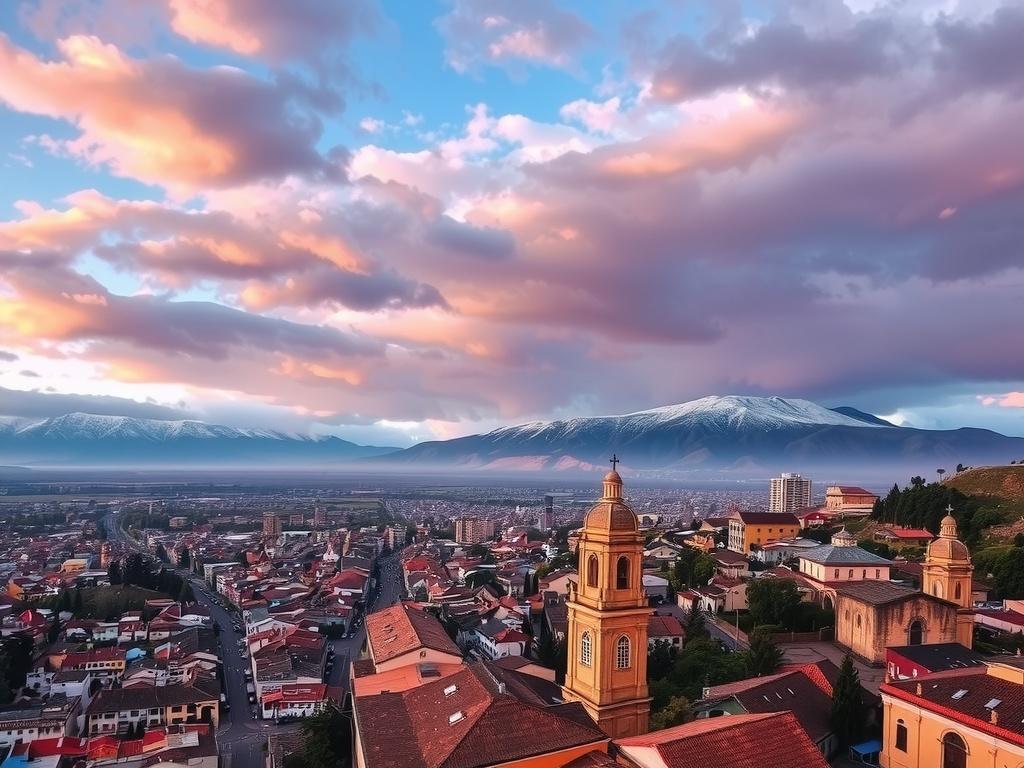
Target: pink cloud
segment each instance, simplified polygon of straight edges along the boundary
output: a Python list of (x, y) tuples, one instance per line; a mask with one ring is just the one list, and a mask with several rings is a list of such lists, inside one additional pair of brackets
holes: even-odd
[(1006, 408), (1024, 408), (1024, 392), (1009, 392), (1001, 395), (992, 395), (978, 396), (978, 401), (984, 406), (996, 406)]
[(45, 61), (0, 35), (0, 68), (8, 74), (0, 80), (0, 100), (16, 110), (70, 121), (79, 130), (76, 138), (56, 143), (60, 150), (90, 165), (106, 166), (116, 174), (187, 191), (206, 185), (236, 184), (250, 179), (277, 176), (290, 172), (325, 172), (328, 166), (313, 147), (322, 129), (311, 108), (311, 96), (293, 84), (268, 83), (234, 68), (195, 69), (170, 56), (137, 60), (95, 37), (73, 36), (58, 41), (59, 60)]

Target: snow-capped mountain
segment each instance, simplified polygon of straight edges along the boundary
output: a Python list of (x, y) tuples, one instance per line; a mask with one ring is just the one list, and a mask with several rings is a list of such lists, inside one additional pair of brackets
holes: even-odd
[(288, 434), (271, 430), (241, 429), (191, 420), (172, 421), (80, 413), (69, 414), (43, 419), (0, 417), (0, 463), (33, 466), (92, 466), (125, 465), (225, 466), (229, 465), (314, 466), (380, 455), (396, 449), (357, 445), (335, 437), (313, 437)]
[(618, 453), (627, 469), (758, 474), (783, 470), (845, 472), (886, 469), (902, 475), (907, 469), (926, 474), (938, 467), (1006, 461), (1024, 453), (1024, 440), (979, 429), (937, 431), (898, 427), (877, 417), (848, 407), (830, 409), (806, 400), (775, 397), (713, 396), (685, 403), (621, 415), (528, 423), (452, 440), (423, 443), (378, 459), (381, 464), (404, 462), (425, 466), (518, 470), (584, 470), (604, 466), (611, 453)]

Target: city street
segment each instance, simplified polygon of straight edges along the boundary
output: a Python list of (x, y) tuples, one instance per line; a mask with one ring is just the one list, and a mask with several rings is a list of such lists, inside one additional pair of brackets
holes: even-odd
[[(197, 575), (175, 567), (178, 574), (189, 578), (196, 600), (207, 608), (220, 628), (219, 641), (223, 672), (223, 689), (231, 709), (221, 714), (221, 724), (217, 734), (219, 750), (224, 768), (258, 768), (264, 764), (263, 748), (268, 732), (281, 733), (297, 729), (299, 723), (278, 724), (257, 719), (249, 702), (246, 687), (245, 670), (249, 667), (248, 659), (242, 656), (238, 643), (243, 635), (232, 627), (233, 616), (225, 607), (220, 597)], [(367, 599), (366, 614), (397, 603), (402, 596), (401, 568), (398, 554), (392, 554), (379, 559), (379, 579), (370, 590)], [(326, 681), (330, 686), (340, 686), (347, 694), (349, 682), (349, 665), (352, 659), (358, 658), (365, 636), (364, 615), (356, 618), (358, 626), (350, 637), (329, 641), (334, 651), (334, 662)], [(109, 539), (126, 544), (129, 549), (148, 554), (147, 550), (126, 534), (113, 514), (104, 519)]]

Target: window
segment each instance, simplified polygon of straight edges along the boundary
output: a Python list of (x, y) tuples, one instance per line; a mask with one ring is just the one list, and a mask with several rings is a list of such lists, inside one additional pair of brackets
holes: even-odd
[(951, 732), (945, 735), (942, 740), (942, 757), (941, 768), (966, 768), (967, 764), (967, 748), (963, 739), (957, 733)]
[(835, 569), (834, 572), (834, 578), (837, 579), (839, 578), (840, 574), (840, 573), (839, 569)]
[(853, 579), (854, 575), (854, 571), (853, 569), (849, 569), (848, 576), (849, 579)]
[(900, 719), (897, 721), (895, 735), (895, 748), (905, 752), (907, 751), (907, 738), (908, 732), (904, 720)]
[(588, 560), (587, 569), (587, 583), (589, 587), (597, 587), (598, 583), (598, 560), (595, 554), (591, 554)]
[(923, 641), (923, 623), (919, 620), (915, 620), (909, 625), (908, 638), (908, 645), (920, 645)]
[(880, 578), (880, 569), (875, 569), (875, 578), (876, 580)]
[(962, 592), (961, 583), (957, 582), (954, 589), (954, 600), (960, 600)]
[(629, 575), (630, 565), (628, 557), (623, 556), (618, 559), (616, 573), (616, 589), (625, 589), (629, 588)]
[(592, 665), (592, 638), (589, 631), (585, 631), (581, 637), (580, 650), (580, 661), (582, 665), (589, 667)]
[(856, 616), (856, 626), (859, 630), (862, 624), (862, 619), (861, 614), (858, 613)]
[(616, 669), (622, 669), (630, 668), (630, 643), (629, 638), (624, 635), (619, 637), (616, 646)]

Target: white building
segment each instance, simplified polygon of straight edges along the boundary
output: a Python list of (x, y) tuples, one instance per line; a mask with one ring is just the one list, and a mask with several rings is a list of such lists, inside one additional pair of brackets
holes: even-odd
[(770, 479), (770, 495), (769, 512), (793, 512), (810, 506), (812, 494), (811, 480), (803, 478), (798, 474), (784, 473), (779, 477)]

